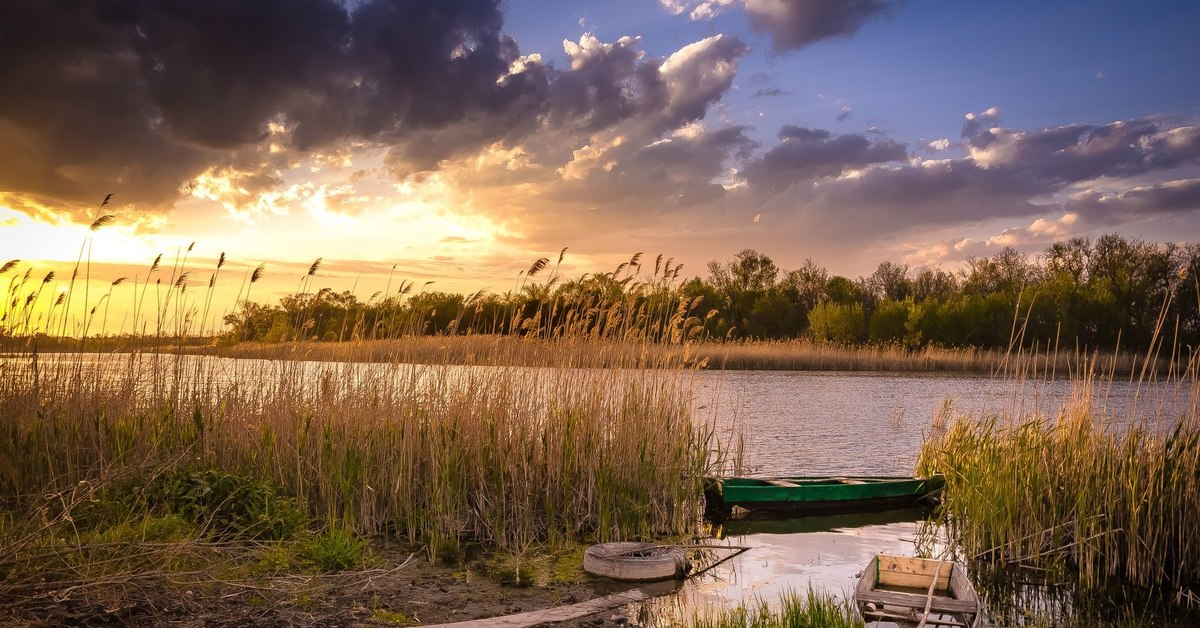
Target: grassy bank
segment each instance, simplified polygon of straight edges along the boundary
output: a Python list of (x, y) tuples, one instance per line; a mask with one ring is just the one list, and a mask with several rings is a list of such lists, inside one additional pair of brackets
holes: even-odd
[(233, 470), (281, 486), (310, 514), (365, 534), (390, 533), (406, 540), (452, 549), (466, 538), (517, 551), (529, 545), (579, 540), (647, 537), (686, 531), (698, 498), (698, 479), (715, 464), (711, 431), (691, 420), (684, 372), (611, 369), (601, 371), (521, 369), (500, 363), (479, 370), (452, 367), (221, 361), (176, 355), (98, 356), (82, 362), (70, 357), (44, 356), (6, 359), (0, 390), (0, 494), (11, 507), (27, 508), (47, 494), (70, 491), (81, 482), (99, 483), (110, 477), (162, 472), (180, 466)]
[(948, 479), (941, 511), (949, 518), (951, 536), (969, 555), (1005, 564), (1031, 566), (1058, 578), (1073, 579), (1084, 594), (1117, 591), (1150, 592), (1184, 603), (1200, 586), (1200, 507), (1200, 425), (1195, 408), (1185, 416), (1163, 417), (1154, 423), (1131, 425), (1113, 422), (1094, 406), (1091, 379), (1080, 379), (1073, 399), (1055, 416), (961, 418), (926, 442), (918, 463), (918, 473), (943, 472)]
[[(426, 364), (490, 364), (500, 355), (522, 365), (606, 367), (612, 365), (632, 365), (648, 368), (698, 366), (709, 369), (916, 372), (953, 372), (1034, 377), (1076, 374), (1095, 367), (1118, 377), (1141, 372), (1146, 358), (1138, 354), (1080, 354), (1031, 350), (1006, 351), (968, 348), (960, 349), (929, 347), (915, 350), (893, 345), (849, 346), (803, 340), (779, 341), (694, 341), (684, 344), (609, 340), (575, 336), (548, 340), (494, 335), (464, 335), (460, 336), (410, 336), (393, 339), (334, 343), (242, 343), (227, 347), (192, 347), (185, 350), (228, 357), (270, 359), (297, 359), (346, 362), (386, 362), (399, 361)], [(1167, 369), (1155, 363), (1160, 373)]]
[[(2, 359), (0, 385), (0, 567), (6, 591), (24, 600), (32, 587), (49, 596), (129, 579), (139, 574), (203, 573), (205, 578), (229, 579), (231, 572), (253, 575), (265, 559), (271, 574), (345, 568), (360, 564), (363, 539), (383, 539), (456, 564), (473, 548), (508, 556), (515, 572), (522, 573), (522, 563), (546, 551), (594, 541), (659, 538), (691, 532), (699, 508), (700, 478), (716, 469), (724, 456), (710, 426), (692, 418), (686, 369), (628, 369), (616, 360), (608, 370), (516, 368), (498, 356), (483, 368), (236, 360), (165, 354), (28, 354)], [(291, 548), (278, 556), (258, 551), (263, 543)], [(255, 549), (229, 559), (230, 546)]]

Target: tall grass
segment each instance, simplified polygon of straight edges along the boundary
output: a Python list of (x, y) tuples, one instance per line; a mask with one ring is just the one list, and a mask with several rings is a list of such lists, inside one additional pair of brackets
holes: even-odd
[(760, 600), (755, 606), (734, 608), (696, 617), (683, 625), (693, 628), (856, 628), (864, 625), (852, 603), (847, 599), (840, 599), (834, 596), (817, 592), (810, 588), (804, 596), (793, 591), (785, 592), (774, 606)]
[(945, 432), (938, 432), (924, 445), (918, 461), (918, 473), (944, 472), (947, 482), (941, 508), (949, 519), (952, 537), (971, 555), (1009, 564), (1021, 564), (1073, 576), (1082, 591), (1100, 591), (1114, 587), (1154, 590), (1174, 596), (1200, 585), (1200, 473), (1200, 424), (1195, 407), (1180, 417), (1160, 417), (1152, 421), (1112, 421), (1095, 402), (1096, 384), (1092, 377), (1077, 378), (1073, 399), (1054, 416), (1022, 415), (978, 418), (960, 417)]
[(316, 364), (293, 361), (234, 361), (174, 355), (93, 355), (93, 359), (37, 354), (5, 358), (0, 398), (0, 496), (11, 507), (27, 509), (44, 495), (68, 492), (80, 482), (186, 466), (234, 470), (286, 487), (314, 516), (369, 534), (390, 534), (440, 552), (456, 553), (464, 541), (476, 541), (518, 554), (531, 546), (591, 540), (650, 538), (689, 531), (694, 526), (700, 479), (720, 462), (711, 428), (691, 417), (686, 372), (614, 368), (603, 370), (519, 368), (497, 355), (490, 367)]

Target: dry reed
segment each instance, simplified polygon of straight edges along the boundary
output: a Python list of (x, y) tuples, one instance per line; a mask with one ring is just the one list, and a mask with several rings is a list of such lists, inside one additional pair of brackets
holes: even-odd
[(605, 370), (520, 368), (499, 359), (486, 367), (326, 364), (226, 360), (177, 355), (33, 355), (5, 358), (0, 399), (0, 493), (11, 506), (25, 507), (39, 497), (133, 468), (187, 466), (235, 470), (287, 487), (319, 520), (339, 522), (365, 534), (388, 533), (439, 551), (456, 552), (461, 542), (472, 540), (517, 553), (533, 546), (581, 541), (655, 537), (686, 532), (695, 524), (700, 477), (713, 470), (717, 457), (710, 427), (692, 420), (685, 372), (624, 369), (618, 361)]

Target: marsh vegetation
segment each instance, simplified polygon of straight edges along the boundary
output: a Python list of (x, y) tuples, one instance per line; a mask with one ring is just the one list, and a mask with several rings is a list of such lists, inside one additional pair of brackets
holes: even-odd
[[(691, 386), (696, 368), (982, 371), (1006, 378), (1074, 376), (1082, 393), (1056, 416), (1021, 414), (939, 420), (921, 455), (918, 471), (948, 475), (944, 515), (954, 543), (973, 559), (1037, 567), (1083, 591), (1149, 591), (1184, 608), (1196, 602), (1200, 549), (1190, 532), (1200, 526), (1200, 436), (1195, 411), (1147, 425), (1112, 420), (1088, 404), (1094, 385), (1119, 374), (1195, 384), (1196, 359), (1181, 342), (1194, 336), (1195, 250), (1108, 239), (1050, 250), (1039, 266), (1012, 255), (974, 262), (961, 277), (918, 276), (888, 265), (860, 283), (826, 275), (811, 265), (779, 282), (771, 260), (751, 251), (710, 268), (710, 280), (678, 281), (680, 267), (660, 257), (644, 273), (640, 253), (610, 273), (562, 281), (558, 264), (539, 258), (506, 295), (415, 292), (406, 281), (366, 300), (316, 287), (321, 259), (301, 276), (297, 292), (271, 307), (249, 299), (264, 267), (248, 268), (235, 303), (219, 316), (212, 297), (226, 258), (220, 256), (203, 289), (183, 250), (168, 268), (158, 258), (142, 277), (113, 279), (104, 295), (89, 294), (90, 267), (83, 254), (65, 287), (13, 261), (0, 333), (6, 354), (0, 367), (0, 597), (18, 612), (68, 602), (88, 608), (137, 608), (149, 588), (249, 581), (267, 575), (370, 569), (389, 562), (370, 548), (381, 539), (429, 560), (458, 565), (483, 553), (498, 578), (519, 585), (545, 578), (547, 556), (572, 553), (579, 543), (671, 537), (695, 532), (702, 478), (740, 466), (740, 442), (694, 412)], [(843, 618), (838, 602), (813, 594), (784, 600), (783, 617)], [(766, 606), (710, 618), (711, 625), (776, 624)], [(118, 334), (106, 318), (113, 299), (129, 283), (132, 297)], [(862, 315), (851, 337), (833, 332), (835, 310)], [(1005, 341), (933, 331), (1004, 329)], [(758, 334), (755, 326), (800, 314), (803, 323)], [(1146, 263), (1114, 270), (1106, 263), (1123, 255)], [(803, 279), (812, 302), (786, 301)]]

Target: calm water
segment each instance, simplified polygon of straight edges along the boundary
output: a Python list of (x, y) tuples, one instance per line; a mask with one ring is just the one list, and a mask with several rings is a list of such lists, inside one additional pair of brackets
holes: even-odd
[[(1018, 383), (976, 376), (830, 372), (740, 371), (702, 373), (694, 386), (697, 411), (727, 430), (740, 428), (745, 437), (746, 462), (756, 475), (811, 474), (815, 475), (856, 474), (910, 475), (923, 439), (933, 430), (933, 416), (948, 403), (955, 413), (976, 416), (1024, 414), (1037, 411), (1051, 417), (1066, 402), (1085, 393), (1064, 379)], [(732, 522), (711, 531), (725, 543), (754, 548), (685, 585), (674, 595), (655, 602), (650, 610), (653, 616), (675, 618), (706, 609), (774, 600), (787, 591), (805, 592), (810, 587), (847, 597), (853, 590), (863, 565), (877, 552), (915, 554), (920, 511), (901, 512), (797, 518), (789, 520)], [(1191, 407), (1194, 392), (1190, 386), (1161, 382), (1146, 384), (1115, 382), (1096, 386), (1091, 392), (1092, 409), (1108, 417), (1113, 430), (1127, 426), (1131, 416), (1151, 425), (1161, 419), (1170, 419)]]
[[(757, 475), (810, 474), (910, 475), (921, 443), (932, 430), (933, 415), (949, 403), (955, 414), (1012, 416), (1037, 411), (1049, 416), (1072, 397), (1075, 387), (1066, 379), (1014, 382), (981, 376), (835, 372), (759, 371), (701, 372), (694, 386), (697, 415), (713, 419), (726, 430), (740, 428), (745, 438), (746, 462)], [(1128, 381), (1097, 384), (1092, 392), (1092, 409), (1109, 416), (1117, 429), (1134, 416), (1153, 423), (1157, 417), (1171, 418), (1191, 406), (1192, 387), (1163, 381), (1139, 385)]]

